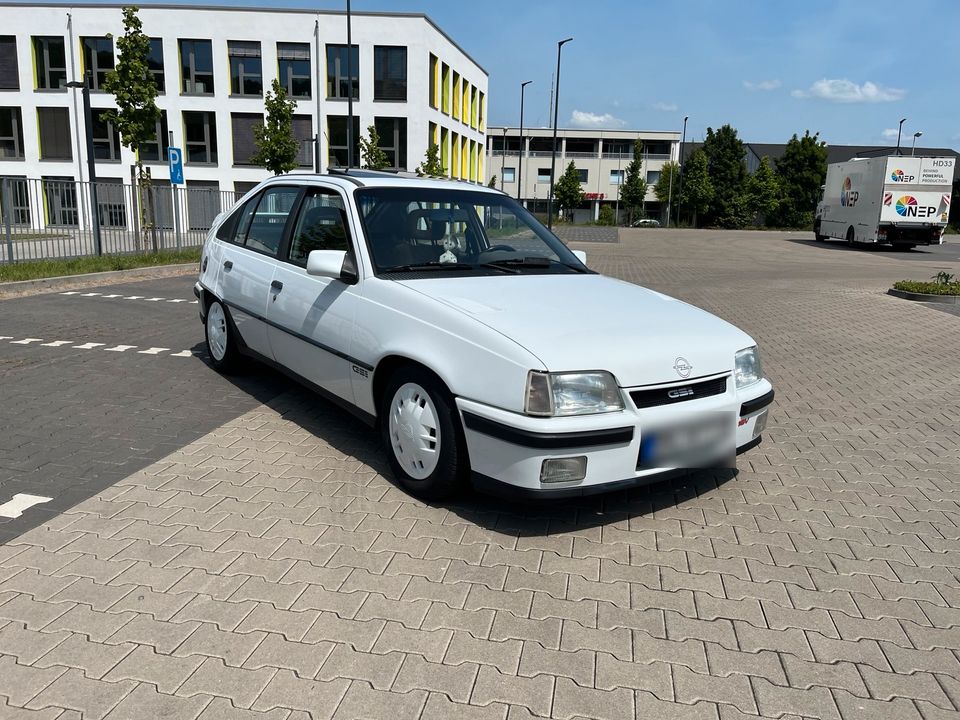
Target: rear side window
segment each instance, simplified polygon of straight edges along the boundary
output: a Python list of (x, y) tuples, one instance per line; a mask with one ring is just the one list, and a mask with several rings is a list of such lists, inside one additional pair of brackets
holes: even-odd
[(240, 221), (236, 237), (238, 242), (243, 238), (244, 246), (250, 249), (273, 257), (277, 257), (285, 228), (291, 211), (295, 204), (300, 192), (299, 188), (285, 186), (266, 189), (262, 194), (248, 222), (246, 207)]
[(314, 250), (340, 250), (349, 251), (350, 247), (348, 232), (346, 225), (345, 203), (342, 197), (334, 191), (317, 188), (307, 190), (291, 238), (289, 254), (289, 262), (304, 267), (310, 252)]

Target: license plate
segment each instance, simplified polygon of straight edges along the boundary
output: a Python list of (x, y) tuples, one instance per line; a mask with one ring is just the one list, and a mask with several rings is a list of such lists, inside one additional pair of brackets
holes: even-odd
[(735, 447), (735, 434), (736, 421), (732, 413), (712, 413), (666, 424), (651, 425), (641, 429), (641, 444), (637, 469), (666, 468), (698, 468), (715, 466), (721, 460), (733, 454)]

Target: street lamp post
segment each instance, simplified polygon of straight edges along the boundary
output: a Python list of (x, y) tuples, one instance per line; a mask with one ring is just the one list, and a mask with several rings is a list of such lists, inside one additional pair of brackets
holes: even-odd
[(896, 149), (896, 153), (899, 157), (900, 153), (901, 155), (900, 150), (901, 138), (902, 126), (907, 118), (902, 118), (899, 122), (898, 129), (897, 144)]
[(90, 186), (91, 220), (96, 255), (102, 255), (101, 229), (98, 211), (99, 207), (97, 191), (92, 122), (92, 114), (90, 96), (90, 87), (92, 83), (92, 71), (87, 69), (83, 82), (73, 81), (67, 83), (66, 87), (82, 89), (83, 109), (85, 132), (88, 175), (88, 181)]
[(347, 166), (348, 170), (352, 167), (354, 159), (353, 154), (354, 144), (353, 129), (353, 97), (352, 56), (351, 1), (347, 0), (346, 5), (347, 37), (347, 59), (348, 91), (347, 146)]
[(500, 186), (501, 192), (505, 191), (504, 190), (504, 172), (506, 156), (506, 142), (508, 129), (506, 126), (503, 128), (502, 159), (501, 169)]
[(679, 225), (680, 205), (681, 205), (683, 178), (683, 154), (685, 142), (685, 136), (687, 124), (689, 116), (684, 116), (682, 136), (680, 145), (678, 158), (679, 164), (678, 197), (676, 219), (676, 224)]
[(519, 154), (517, 176), (517, 200), (521, 202), (521, 194), (523, 191), (523, 181), (524, 177), (522, 171), (523, 156), (525, 151), (523, 135), (524, 96), (525, 87), (533, 81), (525, 81), (521, 83), (521, 96), (520, 111), (519, 134), (520, 149)]
[(918, 131), (913, 134), (913, 140), (911, 152), (911, 156), (912, 158), (915, 154), (916, 139), (922, 136), (922, 131)]
[(558, 42), (557, 60), (556, 83), (554, 96), (553, 131), (553, 140), (551, 158), (551, 170), (548, 203), (548, 229), (552, 230), (553, 202), (553, 198), (555, 179), (555, 170), (557, 143), (557, 123), (559, 99), (560, 69), (561, 52), (563, 45), (573, 40), (573, 36)]

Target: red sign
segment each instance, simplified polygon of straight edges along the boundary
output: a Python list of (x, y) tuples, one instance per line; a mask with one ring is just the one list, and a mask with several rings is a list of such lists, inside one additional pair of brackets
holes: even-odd
[(592, 200), (602, 200), (606, 197), (604, 193), (588, 192), (584, 194), (585, 199)]

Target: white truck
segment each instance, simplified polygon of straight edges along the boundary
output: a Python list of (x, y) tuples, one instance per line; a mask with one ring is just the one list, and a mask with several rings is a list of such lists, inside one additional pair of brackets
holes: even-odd
[(948, 220), (956, 157), (918, 157), (884, 156), (854, 159), (829, 165), (821, 199), (817, 207), (814, 224), (815, 239), (822, 241), (832, 238), (845, 240), (850, 246), (886, 244), (905, 249), (920, 245), (939, 245)]

